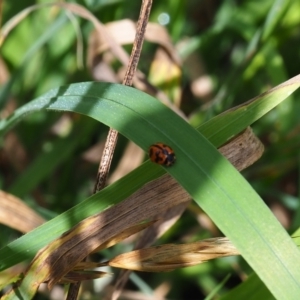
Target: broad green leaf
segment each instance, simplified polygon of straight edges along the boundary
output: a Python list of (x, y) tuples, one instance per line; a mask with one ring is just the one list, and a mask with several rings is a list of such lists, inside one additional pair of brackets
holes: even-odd
[[(278, 299), (290, 299), (300, 293), (300, 282), (299, 254), (296, 247), (284, 230), (248, 183), (244, 179), (219, 153), (203, 136), (183, 120), (153, 98), (134, 89), (118, 85), (98, 83), (83, 83), (60, 88), (52, 91), (16, 111), (11, 117), (0, 122), (0, 130), (6, 131), (17, 122), (27, 113), (42, 109), (65, 111), (72, 111), (87, 115), (116, 129), (128, 138), (136, 143), (146, 151), (152, 143), (161, 141), (169, 145), (176, 151), (177, 163), (167, 170), (190, 194), (201, 207), (208, 213), (225, 235), (229, 237), (244, 257)], [(0, 250), (0, 268), (3, 269), (25, 258), (25, 250), (31, 256), (41, 247), (71, 226), (77, 221), (123, 199), (147, 181), (159, 176), (159, 167), (146, 163), (135, 171), (81, 204)], [(222, 140), (226, 140), (257, 119), (284, 99), (299, 86), (299, 78), (296, 77), (259, 98), (211, 120), (201, 129), (216, 145)], [(21, 259), (16, 258), (22, 253)]]

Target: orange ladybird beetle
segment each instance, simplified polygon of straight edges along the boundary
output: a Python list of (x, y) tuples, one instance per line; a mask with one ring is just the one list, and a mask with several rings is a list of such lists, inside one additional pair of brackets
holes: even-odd
[(176, 159), (175, 154), (172, 148), (162, 143), (157, 143), (150, 146), (149, 153), (150, 160), (155, 163), (166, 166), (170, 166), (173, 165)]

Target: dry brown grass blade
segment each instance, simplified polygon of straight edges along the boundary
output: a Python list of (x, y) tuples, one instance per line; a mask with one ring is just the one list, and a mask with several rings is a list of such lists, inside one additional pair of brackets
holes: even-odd
[[(182, 64), (176, 50), (173, 44), (169, 34), (165, 27), (159, 24), (149, 22), (145, 34), (145, 40), (154, 43), (158, 44), (166, 50), (168, 54), (177, 65)], [(136, 24), (131, 20), (127, 19), (123, 19), (105, 24), (107, 30), (111, 36), (117, 43), (121, 45), (132, 44), (134, 40), (136, 31)], [(101, 45), (97, 50), (98, 54), (108, 50), (109, 46), (104, 40), (100, 43)]]
[(62, 278), (59, 282), (59, 283), (66, 284), (80, 282), (87, 280), (90, 280), (102, 278), (110, 276), (112, 276), (112, 274), (110, 273), (99, 271), (71, 271)]
[(212, 259), (227, 256), (238, 255), (239, 253), (237, 250), (227, 238), (213, 238), (194, 243), (175, 245), (177, 244), (169, 244), (137, 250), (122, 254), (108, 261), (108, 265), (113, 267), (146, 272), (160, 272), (171, 271), (178, 268), (186, 267), (196, 265)]
[[(188, 197), (188, 194), (181, 188), (176, 189), (173, 195), (173, 190), (175, 186), (179, 187), (176, 181), (172, 179), (170, 183), (169, 177), (164, 180), (159, 182), (154, 181), (144, 186), (144, 188), (132, 195), (124, 201), (97, 215), (87, 218), (65, 234), (59, 239), (49, 245), (47, 251), (48, 255), (40, 260), (49, 273), (49, 278), (57, 279), (60, 278), (69, 271), (89, 254), (94, 251), (102, 244), (115, 237), (117, 232), (124, 232), (124, 224), (129, 227), (133, 226), (147, 219), (152, 219), (160, 211), (170, 208)], [(49, 280), (49, 286), (53, 286), (54, 280)], [(37, 259), (42, 253), (46, 251), (44, 250), (38, 254)], [(168, 189), (165, 189), (167, 183)], [(176, 199), (173, 198), (176, 193)]]
[[(78, 265), (86, 267), (88, 266), (83, 262), (79, 264), (85, 257), (94, 251), (109, 247), (123, 240), (129, 236), (138, 232), (153, 224), (155, 221), (148, 222), (136, 225), (134, 221), (130, 222), (134, 225), (124, 228), (124, 223), (121, 227), (119, 223), (118, 229), (117, 231), (114, 225), (115, 219), (106, 222), (107, 218), (105, 212), (86, 219), (47, 246), (40, 250), (30, 265), (26, 274), (30, 273), (38, 277), (39, 283), (48, 282), (49, 288), (52, 288), (55, 283), (60, 281), (70, 272), (74, 269), (78, 270), (79, 269)], [(117, 211), (115, 211), (117, 218), (120, 217)]]
[(154, 221), (147, 222), (140, 224), (134, 225), (125, 229), (122, 231), (116, 234), (114, 237), (110, 239), (106, 242), (100, 245), (94, 252), (97, 252), (107, 248), (111, 247), (120, 242), (124, 240), (128, 237), (137, 233), (147, 228), (152, 225), (156, 222), (156, 220), (152, 220)]
[(20, 199), (8, 193), (6, 193), (0, 190), (0, 223), (4, 224), (21, 232), (26, 233), (32, 230), (45, 222), (45, 220), (41, 217), (33, 210), (29, 207)]

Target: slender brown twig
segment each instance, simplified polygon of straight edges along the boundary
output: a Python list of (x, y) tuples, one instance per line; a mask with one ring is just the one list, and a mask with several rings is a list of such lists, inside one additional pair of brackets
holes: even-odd
[[(124, 85), (131, 86), (133, 81), (133, 78), (136, 71), (141, 52), (144, 39), (146, 29), (152, 4), (152, 0), (143, 0), (139, 18), (137, 28), (136, 34), (129, 62), (122, 84)], [(111, 163), (114, 152), (116, 145), (118, 136), (118, 132), (114, 129), (110, 128), (102, 156), (99, 166), (98, 172), (94, 189), (94, 193), (98, 192), (105, 186)]]
[[(143, 0), (137, 26), (136, 34), (131, 54), (124, 78), (122, 84), (124, 85), (131, 86), (132, 84), (134, 75), (136, 71), (142, 48), (145, 33), (151, 9), (152, 5), (152, 0)], [(105, 187), (106, 182), (117, 141), (118, 137), (118, 133), (115, 129), (110, 128), (106, 141), (105, 145), (99, 166), (93, 193), (96, 193)], [(66, 300), (76, 300), (77, 298), (81, 283), (77, 282), (70, 285)]]

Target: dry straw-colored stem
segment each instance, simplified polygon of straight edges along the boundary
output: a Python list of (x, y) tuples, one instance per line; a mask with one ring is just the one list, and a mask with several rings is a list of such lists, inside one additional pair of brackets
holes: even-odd
[[(131, 86), (133, 82), (133, 78), (136, 71), (141, 52), (145, 34), (146, 28), (148, 21), (152, 5), (152, 0), (143, 0), (137, 27), (136, 34), (131, 54), (129, 61), (123, 81), (123, 85)], [(118, 137), (118, 132), (112, 128), (110, 128), (104, 148), (98, 171), (94, 188), (94, 193), (98, 192), (105, 187), (108, 175), (117, 141)]]

